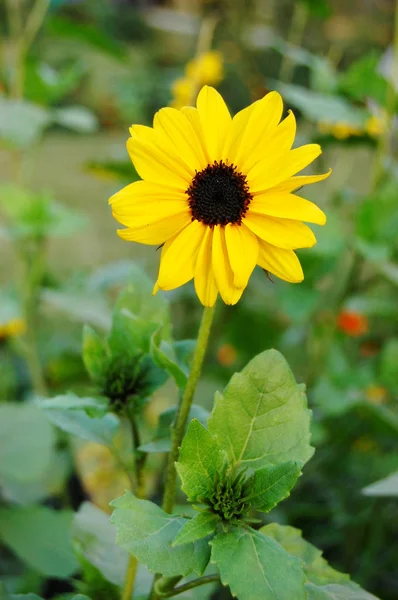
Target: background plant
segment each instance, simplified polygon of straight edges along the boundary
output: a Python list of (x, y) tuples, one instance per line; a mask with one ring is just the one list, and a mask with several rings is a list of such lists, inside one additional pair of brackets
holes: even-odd
[[(47, 598), (63, 594), (82, 594), (92, 598), (120, 597), (125, 584), (128, 552), (114, 545), (115, 529), (108, 521), (109, 502), (131, 489), (115, 510), (115, 521), (138, 505), (156, 511), (137, 496), (143, 491), (152, 502), (160, 505), (164, 465), (178, 393), (185, 387), (200, 314), (190, 287), (156, 301), (149, 296), (157, 259), (151, 252), (117, 243), (106, 204), (107, 197), (135, 176), (124, 149), (128, 124), (150, 121), (155, 110), (173, 101), (173, 83), (187, 74), (186, 65), (197, 55), (198, 31), (211, 32), (209, 50), (218, 52), (223, 64), (219, 88), (234, 112), (271, 89), (278, 89), (298, 115), (302, 139), (322, 142), (325, 166), (335, 170), (319, 201), (329, 217), (313, 252), (300, 254), (306, 277), (300, 286), (268, 281), (259, 270), (236, 308), (218, 307), (202, 379), (198, 388), (179, 466), (181, 475), (195, 429), (223, 453), (225, 448), (210, 426), (221, 406), (219, 396), (213, 408), (213, 391), (223, 389), (233, 374), (270, 346), (283, 352), (297, 381), (305, 382), (312, 414), (312, 444), (317, 449), (287, 499), (265, 512), (287, 494), (301, 465), (291, 463), (286, 491), (257, 507), (241, 501), (253, 472), (228, 472), (228, 457), (221, 477), (199, 498), (183, 483), (175, 512), (186, 527), (198, 518), (218, 533), (211, 551), (224, 580), (239, 597), (245, 597), (229, 572), (222, 536), (231, 535), (245, 543), (280, 544), (305, 583), (308, 597), (362, 597), (345, 576), (331, 569), (298, 532), (321, 550), (332, 565), (383, 599), (397, 596), (396, 503), (397, 440), (396, 369), (397, 356), (396, 259), (396, 79), (394, 72), (393, 2), (356, 7), (337, 2), (170, 3), (167, 9), (154, 3), (136, 5), (101, 2), (17, 2), (1, 3), (2, 59), (0, 102), (0, 209), (1, 213), (0, 396), (1, 575), (9, 594), (33, 592)], [(208, 570), (209, 583), (183, 592), (192, 597), (229, 597), (215, 570)], [(135, 579), (135, 597), (147, 597), (153, 579), (141, 563)], [(228, 514), (238, 511), (227, 535), (213, 515)], [(190, 583), (158, 580), (164, 592)], [(188, 555), (185, 546), (176, 544), (170, 552)], [(139, 490), (141, 466), (146, 470), (145, 482)], [(220, 501), (226, 492), (231, 501), (226, 508)], [(296, 455), (282, 464), (306, 460)], [(149, 281), (136, 266), (145, 265)], [(134, 421), (142, 439), (136, 439)]]

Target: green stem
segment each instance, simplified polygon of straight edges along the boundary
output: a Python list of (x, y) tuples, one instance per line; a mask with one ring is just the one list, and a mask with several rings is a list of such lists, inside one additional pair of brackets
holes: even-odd
[(201, 324), (199, 330), (197, 343), (187, 383), (181, 400), (178, 409), (175, 422), (172, 428), (171, 450), (168, 456), (168, 460), (166, 476), (166, 480), (162, 507), (167, 513), (171, 513), (174, 506), (176, 491), (176, 476), (175, 463), (178, 458), (179, 450), (184, 434), (192, 402), (197, 384), (199, 379), (204, 358), (208, 343), (211, 326), (214, 314), (214, 307), (211, 308), (205, 307), (203, 313)]
[[(197, 42), (195, 54), (195, 60), (199, 59), (201, 55), (209, 51), (211, 48), (218, 19), (214, 15), (210, 15), (203, 19), (199, 32)], [(193, 81), (192, 93), (188, 103), (190, 105), (194, 104), (198, 93), (200, 90), (200, 81)]]
[(131, 600), (134, 589), (135, 580), (137, 571), (138, 563), (137, 559), (134, 556), (130, 555), (127, 568), (125, 581), (121, 597), (121, 600)]
[(21, 251), (21, 259), (23, 268), (22, 277), (22, 285), (24, 316), (26, 323), (25, 346), (25, 355), (33, 390), (40, 396), (46, 396), (47, 392), (46, 386), (42, 370), (36, 338), (34, 333), (37, 329), (38, 313), (38, 308), (40, 297), (40, 290), (44, 274), (45, 264), (45, 239), (38, 239), (33, 243), (33, 247), (30, 252)]
[(196, 587), (215, 582), (219, 582), (220, 580), (218, 575), (208, 575), (203, 577), (190, 581), (167, 592), (161, 594), (161, 598), (168, 598), (176, 596), (192, 589)]
[(24, 48), (25, 52), (28, 50), (35, 38), (42, 24), (47, 13), (48, 8), (50, 4), (50, 0), (36, 0), (27, 19), (23, 34), (24, 44)]
[[(126, 410), (125, 413), (130, 424), (134, 456), (134, 478), (129, 473), (129, 478), (132, 489), (138, 498), (143, 498), (145, 494), (145, 480), (144, 475), (145, 455), (137, 460), (137, 449), (141, 444), (139, 432), (134, 412)], [(131, 555), (128, 562), (124, 586), (122, 591), (121, 600), (131, 600), (134, 588), (138, 565), (137, 558)]]
[[(287, 40), (288, 44), (294, 46), (300, 46), (302, 42), (309, 15), (308, 9), (305, 3), (299, 0), (294, 3), (294, 10)], [(282, 59), (279, 77), (281, 81), (286, 83), (290, 82), (293, 74), (294, 63), (289, 55), (285, 54)]]
[[(395, 86), (391, 81), (388, 81), (386, 104), (385, 109), (386, 113), (385, 120), (385, 127), (383, 132), (379, 139), (374, 166), (371, 191), (375, 191), (383, 178), (385, 164), (384, 163), (385, 159), (388, 154), (391, 138), (391, 134), (397, 97)], [(395, 11), (395, 22), (392, 45), (392, 70), (394, 69), (394, 65), (398, 65), (398, 0), (396, 0)]]

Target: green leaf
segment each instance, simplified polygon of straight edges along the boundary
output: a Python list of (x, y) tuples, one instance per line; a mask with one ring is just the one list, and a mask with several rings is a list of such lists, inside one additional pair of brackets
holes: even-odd
[(82, 43), (88, 46), (109, 54), (114, 57), (121, 60), (125, 55), (123, 47), (112, 38), (108, 36), (97, 26), (88, 22), (82, 23), (76, 21), (65, 17), (52, 16), (46, 20), (45, 28), (48, 34), (53, 35), (57, 40), (60, 38), (66, 38), (78, 43)]
[(172, 547), (172, 542), (186, 522), (184, 518), (167, 514), (161, 508), (149, 501), (137, 499), (132, 493), (128, 492), (110, 504), (115, 508), (111, 520), (116, 526), (117, 534), (116, 543), (131, 553), (151, 571), (167, 577), (171, 577), (180, 575), (184, 576), (193, 572), (199, 575), (203, 574), (209, 560), (210, 550), (207, 540), (201, 540), (182, 546)]
[(398, 497), (398, 472), (396, 472), (383, 479), (372, 484), (368, 486), (363, 489), (363, 493), (367, 496), (384, 497)]
[(124, 581), (128, 560), (128, 553), (124, 550), (116, 545), (115, 540), (114, 529), (111, 524), (109, 516), (97, 507), (89, 502), (84, 502), (74, 516), (72, 529), (73, 541), (88, 562), (97, 568), (108, 581), (116, 585), (122, 585)]
[(383, 384), (394, 393), (398, 392), (398, 380), (397, 376), (398, 354), (398, 337), (395, 337), (388, 340), (381, 353), (380, 360), (380, 377)]
[[(152, 295), (153, 283), (148, 277), (142, 269), (135, 265), (129, 272), (129, 285), (120, 293), (115, 306), (115, 312), (121, 311), (125, 309), (132, 314), (138, 316), (145, 322), (163, 326), (163, 338), (166, 340), (170, 333), (170, 321), (169, 306), (163, 295), (159, 293), (154, 296)], [(149, 341), (148, 343), (147, 351), (149, 351)], [(151, 333), (157, 328), (155, 327)]]
[(4, 583), (0, 580), (0, 600), (43, 600), (43, 599), (35, 594), (31, 593), (25, 594), (16, 594), (8, 593)]
[(89, 411), (93, 414), (99, 414), (105, 410), (107, 405), (105, 400), (101, 401), (93, 398), (80, 398), (70, 392), (69, 394), (57, 396), (50, 399), (44, 399), (38, 402), (39, 407), (43, 410), (49, 420), (61, 429), (78, 437), (105, 445), (112, 446), (116, 434), (119, 428), (119, 420), (117, 416), (111, 413), (107, 413), (100, 417), (91, 417), (86, 413)]
[(301, 531), (289, 526), (284, 526), (274, 523), (261, 528), (261, 532), (275, 539), (288, 553), (297, 557), (302, 561), (304, 571), (307, 578), (306, 589), (308, 596), (308, 600), (377, 600), (376, 597), (363, 590), (355, 583), (349, 580), (349, 576), (332, 568), (322, 556), (322, 552), (302, 538)]
[(187, 381), (188, 373), (185, 367), (179, 364), (172, 344), (166, 341), (161, 339), (161, 329), (159, 328), (152, 334), (150, 344), (150, 353), (152, 358), (157, 365), (168, 372), (175, 381), (177, 386), (181, 389), (184, 389)]
[(108, 341), (111, 354), (117, 354), (122, 355), (126, 354), (131, 357), (149, 353), (150, 341), (152, 334), (156, 328), (156, 324), (147, 321), (134, 314), (127, 309), (123, 308), (120, 310), (115, 310), (113, 314), (111, 332)]
[(85, 164), (86, 169), (91, 173), (99, 177), (100, 178), (123, 181), (127, 183), (131, 183), (139, 179), (139, 177), (131, 161), (132, 160), (110, 160), (106, 161), (90, 161)]
[[(152, 441), (139, 447), (139, 450), (150, 453), (155, 452), (166, 452), (170, 451), (171, 445), (171, 426), (174, 421), (177, 409), (175, 405), (160, 414), (156, 432)], [(209, 412), (201, 406), (193, 404), (191, 407), (188, 418), (188, 424), (194, 419), (196, 419), (204, 425), (206, 424)]]
[(212, 490), (216, 474), (222, 469), (225, 463), (225, 455), (218, 445), (215, 438), (197, 419), (192, 420), (184, 437), (180, 451), (179, 460), (176, 464), (176, 469), (182, 481), (182, 489), (187, 496), (189, 501), (193, 502), (202, 498), (206, 498), (210, 490)]
[(284, 499), (288, 497), (300, 474), (303, 463), (295, 461), (290, 461), (277, 465), (268, 465), (253, 474), (250, 491), (247, 500), (252, 507), (264, 512), (268, 512)]
[(69, 106), (56, 109), (53, 112), (53, 119), (56, 124), (76, 132), (79, 133), (94, 133), (98, 128), (98, 121), (95, 115), (88, 108), (81, 106), (73, 106), (69, 105)]
[(380, 52), (376, 51), (372, 51), (352, 63), (340, 76), (340, 88), (354, 99), (363, 102), (368, 101), (370, 98), (377, 101), (382, 106), (386, 104), (387, 84), (383, 76), (377, 72), (380, 60)]
[(306, 88), (292, 84), (287, 84), (279, 83), (277, 87), (287, 103), (291, 104), (298, 109), (312, 122), (326, 121), (329, 123), (338, 123), (342, 122), (351, 125), (359, 127), (363, 127), (365, 123), (368, 113), (363, 109), (355, 107), (341, 97), (312, 91)]
[(352, 583), (344, 584), (330, 584), (323, 586), (319, 586), (309, 583), (306, 585), (307, 597), (308, 600), (378, 600), (377, 597), (367, 592), (358, 586)]
[(319, 18), (325, 19), (331, 15), (332, 11), (330, 4), (327, 0), (302, 0), (305, 5), (307, 6), (310, 13), (312, 15)]
[(98, 295), (95, 298), (92, 293), (88, 293), (66, 290), (44, 289), (41, 297), (48, 309), (62, 312), (68, 316), (72, 321), (84, 324), (89, 323), (94, 326), (105, 330), (109, 330), (111, 323), (111, 317), (106, 300)]
[(249, 528), (234, 527), (226, 533), (218, 534), (210, 543), (212, 548), (211, 561), (217, 565), (219, 569), (222, 583), (229, 586), (232, 594), (241, 600), (307, 600), (304, 584), (305, 579), (300, 560), (291, 556), (274, 540), (259, 532)]
[(83, 350), (82, 355), (84, 364), (91, 379), (96, 383), (101, 383), (108, 360), (108, 358), (104, 343), (92, 327), (85, 325), (83, 331)]
[(34, 483), (45, 474), (50, 464), (53, 453), (53, 449), (55, 442), (55, 430), (38, 408), (32, 404), (15, 404), (9, 403), (0, 405), (0, 481), (4, 486), (8, 483), (22, 484), (30, 482)]
[(179, 532), (172, 544), (173, 547), (197, 541), (197, 540), (202, 539), (215, 532), (220, 519), (218, 515), (208, 512), (201, 512), (192, 519), (188, 520)]
[[(72, 531), (75, 545), (86, 560), (98, 570), (107, 581), (120, 587), (124, 584), (128, 560), (128, 552), (117, 546), (115, 540), (115, 532), (108, 515), (90, 502), (84, 502), (74, 517)], [(147, 597), (152, 583), (152, 577), (143, 564), (139, 565), (135, 582), (135, 594)]]
[(65, 511), (56, 511), (38, 505), (37, 507), (16, 507), (0, 509), (0, 535), (4, 543), (27, 564), (32, 568), (47, 577), (67, 578), (75, 572), (78, 566), (73, 551), (70, 536), (72, 513)]
[(283, 526), (276, 523), (272, 523), (261, 528), (261, 532), (277, 541), (288, 553), (298, 558), (302, 561), (305, 574), (312, 583), (319, 585), (323, 585), (327, 583), (345, 583), (349, 581), (349, 576), (332, 568), (322, 556), (322, 552), (303, 538), (300, 530), (290, 526)]
[(310, 445), (310, 412), (307, 407), (306, 396), (301, 386), (297, 385), (289, 366), (283, 356), (277, 350), (269, 350), (258, 355), (239, 373), (234, 374), (223, 394), (217, 393), (214, 407), (208, 422), (209, 430), (217, 440), (220, 447), (225, 450), (232, 466), (245, 466), (258, 470), (269, 464), (279, 464), (292, 460), (298, 460), (304, 463), (313, 455), (313, 449)]
[(27, 59), (24, 92), (24, 97), (31, 101), (43, 105), (48, 105), (59, 101), (66, 95), (74, 91), (82, 79), (86, 70), (82, 61), (78, 60), (72, 62), (57, 70), (47, 63), (39, 61), (31, 57)]
[(50, 113), (47, 109), (24, 100), (12, 100), (0, 95), (0, 139), (13, 146), (22, 148), (30, 146), (39, 139), (41, 135), (51, 122), (51, 117)]

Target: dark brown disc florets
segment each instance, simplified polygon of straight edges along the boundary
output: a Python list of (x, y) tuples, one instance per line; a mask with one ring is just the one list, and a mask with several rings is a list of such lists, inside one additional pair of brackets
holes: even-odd
[(231, 223), (240, 225), (252, 199), (246, 176), (238, 171), (236, 166), (227, 164), (221, 160), (215, 162), (196, 174), (186, 192), (189, 198), (189, 204), (193, 220), (197, 220), (211, 227), (218, 225), (224, 226)]

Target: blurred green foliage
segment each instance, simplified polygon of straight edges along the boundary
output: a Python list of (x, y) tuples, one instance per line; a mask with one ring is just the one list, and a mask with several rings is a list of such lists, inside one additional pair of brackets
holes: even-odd
[[(219, 17), (213, 46), (225, 55), (225, 77), (219, 86), (233, 112), (272, 89), (278, 89), (298, 117), (299, 142), (322, 141), (324, 166), (333, 165), (333, 178), (314, 197), (328, 215), (328, 225), (318, 233), (319, 243), (311, 252), (299, 252), (306, 280), (298, 286), (270, 280), (259, 269), (237, 307), (218, 306), (209, 356), (190, 417), (205, 423), (215, 389), (222, 389), (232, 374), (264, 349), (274, 347), (284, 353), (298, 381), (305, 382), (313, 415), (312, 440), (317, 450), (296, 486), (293, 495), (272, 511), (273, 525), (262, 515), (265, 531), (303, 560), (310, 574), (311, 598), (350, 598), (340, 574), (323, 597), (317, 589), (326, 567), (319, 553), (292, 528), (300, 528), (332, 564), (384, 600), (395, 600), (398, 595), (397, 441), (398, 425), (397, 185), (396, 141), (382, 148), (386, 127), (397, 128), (397, 103), (390, 91), (394, 82), (381, 67), (391, 36), (392, 11), (387, 5), (361, 11), (334, 0), (272, 3), (252, 2), (157, 3), (51, 1), (49, 12), (24, 58), (22, 94), (14, 94), (14, 38), (6, 28), (5, 5), (0, 7), (5, 50), (0, 75), (0, 150), (2, 182), (0, 188), (0, 245), (6, 275), (0, 289), (0, 556), (1, 600), (53, 598), (77, 600), (118, 597), (126, 569), (127, 553), (116, 545), (107, 514), (98, 508), (94, 458), (88, 459), (90, 474), (81, 474), (79, 453), (93, 443), (110, 452), (116, 464), (104, 487), (146, 454), (152, 499), (159, 500), (163, 453), (169, 449), (175, 399), (185, 384), (200, 312), (191, 284), (164, 296), (151, 296), (157, 253), (140, 254), (133, 247), (119, 250), (104, 198), (138, 177), (121, 143), (133, 121), (150, 125), (154, 111), (171, 101), (171, 83), (183, 74), (185, 63), (192, 58), (201, 11)], [(108, 411), (110, 402), (123, 397), (138, 412), (143, 434), (135, 457), (131, 450), (131, 432), (126, 432), (120, 402)], [(90, 191), (82, 189), (77, 199), (70, 180), (73, 176), (99, 180), (93, 210), (89, 215)], [(70, 158), (66, 144), (71, 139), (76, 150), (87, 140), (91, 154), (80, 159), (78, 174), (69, 173)], [(62, 141), (59, 155), (48, 145), (51, 159), (39, 175), (39, 149), (56, 138)], [(140, 565), (135, 598), (146, 598), (151, 585), (150, 574)], [(99, 231), (94, 241), (104, 252), (84, 260), (92, 231)], [(28, 322), (27, 333), (12, 335), (6, 325), (16, 319)], [(57, 164), (66, 173), (56, 187), (46, 184)], [(306, 14), (302, 30), (292, 31), (298, 3)], [(348, 313), (361, 319), (361, 330), (345, 325), (340, 316)], [(203, 586), (185, 597), (208, 598), (215, 588)], [(106, 255), (125, 259), (98, 265)], [(138, 265), (144, 261), (152, 276), (144, 276)], [(381, 181), (371, 172), (381, 162)], [(68, 254), (83, 260), (72, 266)], [(279, 78), (283, 64), (290, 77)], [(229, 598), (226, 589), (212, 597)], [(387, 107), (394, 117), (386, 123)]]

